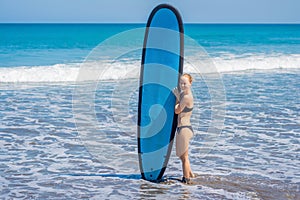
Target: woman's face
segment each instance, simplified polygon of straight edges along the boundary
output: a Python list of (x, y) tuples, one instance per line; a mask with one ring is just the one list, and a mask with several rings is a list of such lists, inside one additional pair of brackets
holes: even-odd
[(180, 89), (183, 91), (185, 91), (191, 88), (191, 84), (188, 78), (184, 76), (181, 76), (180, 81)]

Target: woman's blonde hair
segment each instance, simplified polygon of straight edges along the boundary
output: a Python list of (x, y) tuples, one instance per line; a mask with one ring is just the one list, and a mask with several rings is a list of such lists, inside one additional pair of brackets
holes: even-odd
[(187, 77), (190, 83), (192, 83), (193, 79), (193, 78), (190, 74), (186, 73), (181, 76), (186, 77)]

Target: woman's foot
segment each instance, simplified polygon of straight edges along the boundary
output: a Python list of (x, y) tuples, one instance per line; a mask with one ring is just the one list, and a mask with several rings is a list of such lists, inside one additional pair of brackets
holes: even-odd
[(196, 178), (196, 175), (194, 173), (190, 172), (190, 177), (192, 178)]
[(191, 184), (191, 182), (190, 178), (187, 178), (183, 177), (181, 182), (185, 184)]

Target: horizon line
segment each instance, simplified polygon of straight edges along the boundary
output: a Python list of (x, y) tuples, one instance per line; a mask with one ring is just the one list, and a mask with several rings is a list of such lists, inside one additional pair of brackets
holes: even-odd
[[(227, 25), (225, 24), (232, 25), (239, 25), (237, 24), (244, 25), (248, 25), (246, 24), (253, 25), (286, 25), (300, 25), (300, 22), (187, 22), (182, 24), (201, 24), (206, 25), (204, 24), (210, 25), (208, 24), (217, 25), (223, 25), (221, 24)], [(146, 22), (0, 22), (0, 24), (146, 24)]]

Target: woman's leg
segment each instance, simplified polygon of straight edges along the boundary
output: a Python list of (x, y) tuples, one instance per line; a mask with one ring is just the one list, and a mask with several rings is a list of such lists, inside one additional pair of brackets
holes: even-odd
[(180, 158), (182, 162), (183, 176), (184, 177), (188, 179), (191, 178), (192, 170), (191, 172), (190, 164), (188, 156), (188, 149)]
[(182, 128), (180, 132), (176, 134), (176, 155), (181, 159), (182, 163), (183, 177), (188, 179), (194, 177), (194, 175), (191, 170), (190, 165), (188, 154), (188, 148), (189, 142), (192, 136), (193, 136), (193, 132), (188, 128)]

